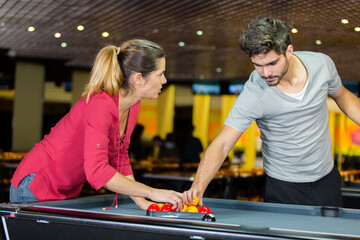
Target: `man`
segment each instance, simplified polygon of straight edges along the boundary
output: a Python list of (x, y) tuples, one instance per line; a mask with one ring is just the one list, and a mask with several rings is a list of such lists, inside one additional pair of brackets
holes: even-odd
[(331, 141), (328, 125), (327, 95), (333, 98), (342, 111), (356, 123), (360, 125), (360, 102), (358, 98), (342, 86), (340, 78), (332, 60), (324, 54), (311, 52), (293, 52), (289, 30), (283, 22), (270, 17), (261, 17), (252, 21), (239, 39), (241, 48), (250, 57), (255, 69), (246, 83), (243, 91), (236, 101), (221, 131), (205, 152), (200, 164), (194, 181), (190, 190), (183, 192), (188, 203), (198, 195), (202, 206), (202, 196), (207, 186), (220, 167), (223, 161), (245, 130), (255, 120), (261, 132), (262, 151), (266, 176), (266, 182), (264, 200), (268, 202), (328, 206), (342, 206), (341, 189), (341, 178), (332, 158)]
[(185, 126), (184, 133), (184, 139), (182, 142), (179, 155), (181, 164), (186, 163), (199, 163), (200, 161), (200, 155), (202, 151), (203, 153), (203, 147), (201, 141), (197, 138), (193, 136), (194, 127), (193, 124), (188, 124)]

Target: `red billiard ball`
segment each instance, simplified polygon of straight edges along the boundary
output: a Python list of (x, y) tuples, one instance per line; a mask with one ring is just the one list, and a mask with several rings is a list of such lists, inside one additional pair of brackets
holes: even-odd
[(168, 204), (171, 208), (171, 211), (178, 211), (175, 209), (173, 209), (173, 204), (169, 203), (166, 203), (167, 206)]
[(211, 213), (211, 211), (209, 207), (205, 206), (204, 206), (199, 209), (199, 213)]
[(160, 211), (160, 207), (156, 204), (151, 204), (148, 208), (147, 210), (152, 211)]
[(163, 207), (162, 205), (161, 211), (172, 211), (172, 206), (167, 204), (166, 203)]

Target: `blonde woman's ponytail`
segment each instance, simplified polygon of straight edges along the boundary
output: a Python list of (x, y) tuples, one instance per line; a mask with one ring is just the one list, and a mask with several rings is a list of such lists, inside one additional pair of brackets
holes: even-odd
[(82, 96), (87, 98), (87, 102), (94, 93), (99, 93), (102, 89), (106, 92), (111, 96), (117, 95), (122, 84), (123, 79), (123, 75), (121, 71), (117, 57), (118, 48), (112, 45), (103, 48), (98, 54), (95, 60), (94, 65), (92, 69), (89, 83), (88, 83)]

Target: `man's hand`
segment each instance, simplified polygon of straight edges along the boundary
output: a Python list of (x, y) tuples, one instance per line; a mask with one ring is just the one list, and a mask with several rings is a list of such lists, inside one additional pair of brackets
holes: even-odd
[(196, 197), (198, 197), (199, 201), (198, 205), (201, 206), (203, 206), (203, 193), (198, 190), (197, 189), (192, 187), (187, 192), (186, 190), (183, 194), (185, 201), (186, 204), (191, 204)]

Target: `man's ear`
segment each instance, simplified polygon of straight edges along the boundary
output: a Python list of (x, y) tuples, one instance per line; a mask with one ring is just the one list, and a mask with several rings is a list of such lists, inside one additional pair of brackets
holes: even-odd
[(291, 45), (290, 44), (287, 48), (286, 53), (286, 57), (290, 58), (292, 56), (293, 52), (293, 46)]

